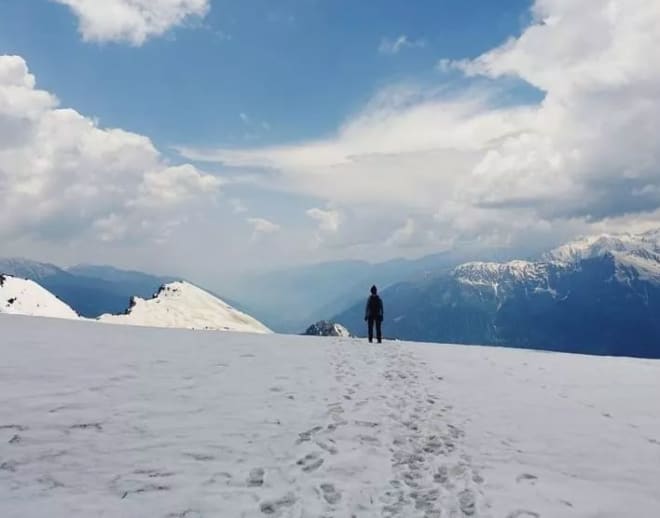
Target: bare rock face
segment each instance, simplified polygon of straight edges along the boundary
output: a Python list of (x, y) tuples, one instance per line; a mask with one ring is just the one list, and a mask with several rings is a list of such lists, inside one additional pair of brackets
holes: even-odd
[(346, 337), (352, 337), (351, 333), (343, 326), (337, 323), (326, 321), (319, 321), (309, 327), (303, 334), (309, 336), (323, 336)]

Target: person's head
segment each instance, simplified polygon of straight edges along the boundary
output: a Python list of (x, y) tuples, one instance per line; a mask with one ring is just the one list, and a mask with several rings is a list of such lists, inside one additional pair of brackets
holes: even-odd
[(370, 290), (371, 294), (376, 295), (377, 293), (377, 287), (374, 285), (373, 285)]

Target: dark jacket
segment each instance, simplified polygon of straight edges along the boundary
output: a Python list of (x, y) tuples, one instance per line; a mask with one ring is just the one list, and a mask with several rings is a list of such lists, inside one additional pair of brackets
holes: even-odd
[(371, 319), (375, 320), (382, 321), (384, 316), (384, 311), (382, 299), (378, 295), (372, 294), (368, 299), (365, 310), (365, 320)]

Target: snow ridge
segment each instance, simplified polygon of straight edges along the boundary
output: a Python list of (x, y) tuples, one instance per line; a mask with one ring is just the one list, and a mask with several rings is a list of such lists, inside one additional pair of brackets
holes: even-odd
[(105, 323), (155, 327), (198, 329), (259, 333), (272, 333), (269, 329), (257, 320), (243, 313), (211, 294), (187, 282), (181, 281), (163, 285), (159, 291), (152, 299), (146, 300), (139, 297), (133, 297), (131, 304), (124, 315), (102, 315), (98, 320)]
[(582, 237), (560, 246), (544, 255), (545, 260), (568, 263), (574, 263), (581, 260), (599, 257), (607, 254), (628, 253), (642, 250), (660, 253), (660, 229), (656, 229), (638, 234), (625, 233), (615, 234), (602, 234)]
[(610, 256), (615, 264), (615, 276), (619, 281), (642, 280), (660, 283), (660, 230), (653, 230), (640, 234), (605, 234), (583, 237), (554, 249), (543, 256), (541, 261), (535, 262), (516, 260), (505, 263), (473, 262), (460, 265), (453, 270), (453, 277), (462, 284), (480, 288), (491, 287), (497, 295), (501, 288), (526, 285), (530, 289), (552, 291), (549, 287), (553, 273), (579, 268), (582, 261)]
[(2, 274), (0, 274), (0, 313), (70, 319), (78, 319), (79, 317), (73, 309), (33, 281)]

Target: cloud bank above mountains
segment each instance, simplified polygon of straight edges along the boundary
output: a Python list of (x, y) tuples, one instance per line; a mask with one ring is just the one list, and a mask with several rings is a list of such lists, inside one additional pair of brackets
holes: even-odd
[[(391, 244), (413, 240), (430, 246), (470, 239), (509, 243), (531, 232), (552, 232), (559, 228), (586, 229), (603, 221), (656, 219), (655, 211), (660, 207), (660, 67), (654, 66), (660, 59), (660, 4), (654, 0), (536, 0), (531, 24), (516, 37), (474, 59), (438, 62), (439, 75), (458, 71), (476, 82), (457, 93), (426, 86), (385, 87), (361, 112), (350, 118), (329, 137), (276, 146), (235, 149), (183, 149), (184, 156), (246, 170), (267, 172), (262, 181), (270, 187), (318, 198), (344, 217), (341, 232), (361, 232), (374, 221), (387, 221)], [(540, 90), (541, 102), (511, 105), (506, 96), (512, 79)], [(348, 214), (360, 212), (360, 220), (348, 221)]]
[[(263, 261), (255, 246), (268, 250), (268, 264), (344, 258), (385, 259), (402, 255), (419, 255), (463, 246), (483, 250), (499, 247), (521, 248), (534, 241), (540, 249), (579, 234), (603, 230), (642, 229), (660, 222), (660, 66), (660, 4), (655, 0), (535, 0), (530, 24), (518, 35), (478, 56), (457, 60), (438, 59), (433, 83), (388, 84), (330, 134), (276, 145), (245, 147), (179, 148), (180, 158), (159, 148), (148, 136), (117, 128), (107, 128), (89, 115), (61, 105), (54, 93), (40, 88), (24, 57), (0, 55), (0, 239), (33, 241), (25, 253), (84, 243), (86, 251), (103, 241), (105, 252), (124, 246), (125, 264), (135, 259), (132, 243), (169, 243), (170, 253), (160, 254), (175, 263), (188, 261), (196, 272), (204, 262), (212, 273), (226, 264)], [(136, 46), (209, 13), (210, 0), (52, 0), (67, 5), (78, 18), (84, 41), (115, 42)], [(236, 111), (244, 121), (255, 123), (249, 106)], [(405, 41), (398, 38), (400, 54), (385, 61), (404, 60)], [(536, 95), (519, 97), (521, 86)], [(151, 260), (151, 250), (144, 250), (145, 263)], [(277, 124), (268, 131), (275, 142)]]

